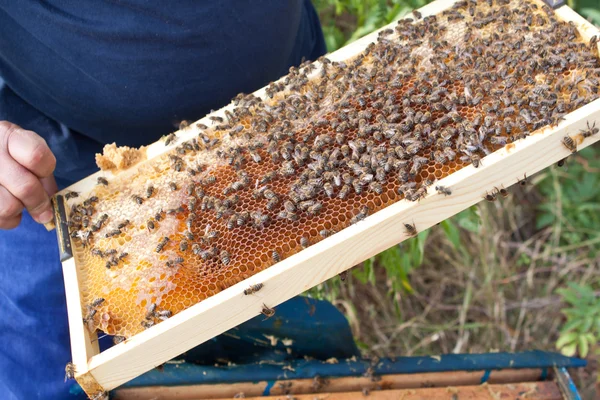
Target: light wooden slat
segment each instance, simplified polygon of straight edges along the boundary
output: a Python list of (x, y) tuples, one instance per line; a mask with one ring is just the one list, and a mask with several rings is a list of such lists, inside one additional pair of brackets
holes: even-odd
[[(556, 383), (551, 381), (532, 382), (505, 384), (487, 384), (475, 386), (466, 386), (458, 387), (454, 386), (437, 388), (395, 389), (371, 390), (365, 394), (361, 390), (341, 392), (322, 392), (310, 394), (295, 394), (287, 396), (278, 395), (245, 397), (250, 400), (266, 400), (270, 399), (287, 400), (355, 400), (359, 399), (380, 400), (482, 400), (515, 399), (562, 400), (562, 395)], [(179, 400), (193, 400), (208, 399), (204, 397), (198, 397), (188, 391), (186, 387), (177, 387), (178, 391), (171, 397), (163, 397), (156, 393), (152, 397), (152, 393), (148, 392), (149, 397), (141, 397), (117, 396), (115, 400), (140, 400), (144, 399)], [(232, 396), (219, 398), (209, 397), (214, 400), (230, 400)]]
[[(247, 396), (262, 396), (266, 388), (270, 388), (269, 394), (273, 396), (285, 396), (287, 391), (295, 395), (315, 393), (314, 380), (310, 379), (297, 379), (295, 380), (283, 380), (272, 382), (246, 382), (231, 384), (225, 384), (173, 386), (153, 386), (117, 389), (113, 392), (114, 400), (150, 400), (156, 398), (168, 400), (232, 398), (238, 393), (243, 393)], [(453, 371), (429, 373), (380, 375), (377, 383), (363, 376), (355, 377), (331, 378), (319, 391), (330, 393), (334, 393), (356, 391), (360, 392), (364, 388), (374, 391), (378, 387), (383, 387), (387, 389), (412, 389), (426, 386), (445, 387), (453, 387), (475, 385), (480, 384), (484, 371)], [(491, 371), (488, 383), (493, 384), (532, 382), (539, 380), (542, 375), (542, 369), (521, 369)]]

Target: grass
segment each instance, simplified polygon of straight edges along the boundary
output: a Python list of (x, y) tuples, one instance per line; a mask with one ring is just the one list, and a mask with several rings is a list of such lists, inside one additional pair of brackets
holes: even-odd
[[(560, 350), (566, 354), (587, 357), (590, 365), (585, 370), (573, 371), (583, 398), (594, 398), (596, 389), (600, 393), (597, 364), (600, 357), (600, 185), (600, 147), (593, 146), (569, 158), (563, 167), (552, 167), (530, 178), (530, 185), (510, 188), (511, 196), (492, 203), (482, 202), (418, 236), (391, 248), (354, 268), (345, 283), (335, 277), (309, 292), (311, 296), (328, 299), (345, 312), (359, 346), (366, 355), (385, 356), (531, 350)], [(426, 1), (370, 0), (313, 0), (323, 23), (328, 49), (332, 51), (423, 5)], [(570, 6), (600, 26), (600, 7), (595, 0), (569, 1)]]

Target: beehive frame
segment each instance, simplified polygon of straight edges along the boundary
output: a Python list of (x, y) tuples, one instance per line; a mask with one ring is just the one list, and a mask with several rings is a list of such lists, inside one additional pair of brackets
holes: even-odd
[[(567, 133), (577, 139), (577, 148), (582, 149), (599, 140), (600, 135), (583, 138), (577, 133), (595, 121), (600, 121), (600, 99), (569, 113), (558, 126), (543, 128), (527, 137), (510, 144), (484, 158), (479, 169), (469, 165), (438, 182), (452, 190), (452, 196), (447, 198), (430, 188), (426, 197), (419, 202), (400, 201), (339, 232), (332, 236), (177, 314), (171, 318), (103, 352), (99, 352), (96, 335), (89, 333), (82, 321), (79, 268), (74, 256), (63, 262), (73, 362), (76, 367), (76, 378), (87, 394), (110, 390), (157, 366), (199, 344), (259, 314), (264, 303), (272, 307), (328, 279), (407, 238), (403, 223), (414, 223), (418, 230), (422, 231), (480, 201), (487, 190), (502, 186), (508, 187), (524, 177), (547, 167), (568, 156), (570, 152), (560, 143)], [(565, 5), (555, 11), (562, 20), (574, 22), (585, 41), (598, 34), (598, 30), (569, 8)], [(329, 55), (332, 61), (346, 60), (360, 53), (377, 38), (377, 31)], [(151, 160), (172, 149), (178, 144), (195, 136), (196, 131), (183, 131), (178, 133), (178, 140), (167, 148), (161, 140), (147, 147), (147, 159)], [(92, 190), (98, 176), (110, 177), (110, 173), (99, 172), (71, 186), (61, 193), (71, 190), (86, 194)], [(438, 0), (418, 10), (425, 16), (436, 14), (452, 6), (457, 0)], [(264, 283), (264, 289), (252, 296), (243, 296), (243, 290), (256, 283)], [(230, 105), (210, 115), (223, 116)], [(135, 167), (121, 173), (120, 177), (136, 172)], [(258, 97), (266, 98), (265, 90), (254, 92)], [(208, 123), (208, 116), (197, 122)], [(395, 26), (395, 22), (382, 29)]]

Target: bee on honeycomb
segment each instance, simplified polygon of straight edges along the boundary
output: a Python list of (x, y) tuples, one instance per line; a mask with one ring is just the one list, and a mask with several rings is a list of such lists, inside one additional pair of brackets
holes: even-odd
[[(461, 1), (439, 14), (400, 20), (393, 29), (385, 29), (359, 56), (343, 61), (332, 61), (325, 57), (290, 68), (288, 75), (265, 88), (265, 98), (240, 93), (223, 116), (210, 115), (210, 122), (185, 125), (185, 132), (198, 134), (187, 142), (171, 133), (162, 143), (170, 148), (164, 155), (146, 162), (126, 177), (102, 178), (90, 193), (69, 199), (69, 222), (76, 260), (83, 270), (82, 306), (91, 328), (127, 338), (229, 287), (400, 200), (420, 201), (436, 181), (468, 165), (485, 166), (485, 156), (543, 127), (557, 124), (564, 115), (598, 98), (597, 87), (600, 71), (597, 47), (583, 41), (575, 25), (561, 21), (548, 6), (534, 0), (498, 0), (494, 2)], [(101, 297), (106, 300), (91, 317), (84, 306)], [(408, 236), (418, 233), (414, 224), (404, 224)], [(599, 129), (590, 124), (584, 135), (595, 135)], [(438, 185), (436, 190), (449, 196), (451, 190)], [(497, 192), (486, 193), (487, 200), (495, 200)], [(150, 306), (161, 311), (146, 317)]]

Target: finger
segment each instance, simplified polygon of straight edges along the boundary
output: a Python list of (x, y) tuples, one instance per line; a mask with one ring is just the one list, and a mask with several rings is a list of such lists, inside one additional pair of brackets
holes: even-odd
[(24, 167), (20, 165), (12, 159), (3, 160), (3, 174), (0, 175), (0, 185), (4, 186), (13, 196), (20, 200), (33, 218), (35, 220), (40, 223), (45, 223), (50, 221), (53, 217), (49, 197), (39, 179)]
[(57, 184), (55, 179), (53, 175), (49, 175), (51, 176), (45, 177), (40, 179), (42, 185), (49, 196), (53, 196), (58, 190)]
[(34, 132), (22, 129), (16, 125), (11, 124), (5, 133), (6, 149), (12, 158), (40, 178), (49, 176), (53, 173), (56, 164), (56, 160), (45, 140)]
[(23, 208), (23, 204), (16, 198), (4, 187), (0, 186), (0, 229), (10, 229), (14, 228), (19, 225), (21, 218)]

